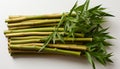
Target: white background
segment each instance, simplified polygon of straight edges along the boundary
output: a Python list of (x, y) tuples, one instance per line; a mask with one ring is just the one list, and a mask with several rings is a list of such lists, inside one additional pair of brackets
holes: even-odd
[[(87, 59), (81, 58), (77, 58), (62, 56), (40, 56), (26, 57), (24, 56), (20, 57), (16, 57), (14, 58), (9, 55), (7, 47), (7, 40), (3, 33), (4, 30), (7, 30), (7, 27), (4, 21), (8, 18), (9, 15), (34, 15), (50, 13), (61, 13), (67, 11), (73, 6), (76, 1), (77, 0), (0, 0), (0, 69), (92, 69), (91, 65), (85, 60)], [(107, 66), (103, 66), (100, 64), (96, 62), (96, 65), (97, 69), (120, 69), (119, 67), (120, 63), (120, 0), (91, 0), (91, 2), (90, 6), (94, 6), (97, 5), (102, 4), (102, 6), (108, 8), (107, 11), (108, 12), (116, 16), (114, 17), (106, 19), (108, 20), (107, 24), (105, 24), (105, 27), (108, 27), (109, 25), (110, 29), (109, 30), (111, 35), (113, 35), (116, 39), (114, 40), (109, 41), (111, 42), (115, 45), (113, 47), (109, 48), (109, 52), (113, 52), (113, 56), (110, 58), (115, 62), (112, 64), (108, 64)], [(78, 0), (79, 4), (83, 3), (86, 0)]]

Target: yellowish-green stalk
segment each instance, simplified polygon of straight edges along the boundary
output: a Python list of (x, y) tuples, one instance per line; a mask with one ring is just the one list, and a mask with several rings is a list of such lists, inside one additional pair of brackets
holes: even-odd
[[(50, 19), (35, 19), (31, 20), (27, 20), (19, 22), (6, 22), (10, 24), (17, 23), (27, 23), (34, 22), (32, 23), (36, 22), (40, 22), (44, 20), (52, 20)], [(60, 19), (60, 18), (59, 17), (59, 19)]]
[[(87, 50), (87, 46), (83, 45), (71, 44), (48, 44), (47, 47), (58, 48), (66, 49), (71, 50)], [(40, 46), (40, 47), (44, 45), (44, 43), (32, 43), (18, 44), (12, 44), (12, 43), (9, 45), (16, 46)]]
[(57, 23), (61, 20), (59, 19), (49, 19), (45, 20), (41, 20), (36, 22), (27, 22), (15, 23), (11, 23), (9, 24), (8, 22), (8, 27), (23, 26), (36, 25), (48, 24), (48, 23), (52, 24), (50, 23)]
[(8, 19), (13, 19), (22, 17), (24, 16), (16, 15), (10, 15)]
[(31, 55), (38, 55), (36, 56), (41, 55), (47, 55), (45, 56), (49, 55), (47, 56), (54, 55), (60, 55), (62, 54), (50, 53), (46, 52), (42, 52), (38, 53), (37, 51), (33, 51), (21, 50), (9, 50), (10, 55), (12, 56), (21, 55), (19, 56), (24, 55), (26, 56)]
[[(24, 16), (19, 15), (17, 16), (9, 16), (10, 19), (6, 20), (6, 22), (17, 22), (26, 20), (35, 19), (49, 19), (53, 18), (51, 19), (56, 18), (61, 18), (62, 14), (47, 14), (43, 15), (36, 15)], [(75, 16), (74, 12), (72, 15)], [(67, 12), (66, 15), (68, 14)]]
[[(65, 54), (56, 53), (52, 52), (54, 53), (50, 52), (40, 52), (38, 53), (37, 51), (33, 51), (23, 50), (9, 50), (10, 55), (13, 56), (34, 56), (32, 55), (39, 56), (44, 56), (42, 55), (47, 56), (57, 56), (55, 55), (59, 56), (57, 55), (65, 56), (69, 56)], [(71, 56), (72, 56), (72, 55), (71, 54)]]
[(33, 35), (31, 36), (35, 35), (39, 36), (38, 35), (42, 36), (40, 35), (45, 36), (51, 34), (53, 32), (25, 32), (27, 33), (23, 32), (19, 32), (21, 33), (10, 33), (4, 34), (8, 37), (12, 37), (23, 36), (28, 36)]
[(9, 27), (9, 30), (16, 30), (22, 29), (26, 29), (30, 28), (28, 29), (33, 28), (37, 28), (48, 27), (52, 27), (57, 26), (57, 23), (50, 23), (52, 24), (47, 24), (37, 25), (31, 26), (33, 25), (27, 26), (23, 26), (13, 27)]
[(23, 36), (21, 37), (11, 37), (10, 39), (14, 40), (18, 40), (29, 39), (41, 39), (49, 37), (47, 36)]
[[(22, 43), (26, 43), (37, 42), (41, 43), (39, 42), (44, 42), (46, 40), (44, 39), (26, 39), (28, 40), (24, 39), (22, 40), (10, 40), (10, 43), (17, 44)], [(86, 41), (92, 41), (92, 38), (74, 38), (74, 41), (81, 41), (79, 42), (83, 41), (81, 42)], [(69, 38), (65, 37), (64, 39), (63, 37), (64, 41), (68, 41), (73, 42), (73, 38)], [(56, 41), (61, 41), (58, 39), (56, 39)]]
[[(25, 29), (13, 30), (8, 30), (4, 32), (6, 33), (12, 33), (25, 32), (25, 33), (28, 32), (53, 32), (55, 29), (55, 27), (45, 27), (41, 28), (33, 28)], [(64, 28), (58, 28), (58, 31), (64, 31)]]
[[(52, 53), (50, 52), (55, 53), (66, 55), (79, 56), (80, 56), (81, 52), (75, 51), (65, 50), (54, 48), (45, 48), (41, 51), (43, 52), (47, 52)], [(23, 50), (36, 51), (40, 50), (42, 48), (39, 46), (15, 46), (11, 45), (9, 46), (11, 50)]]
[[(51, 34), (53, 32), (21, 32), (17, 33), (8, 33), (4, 34), (8, 37), (12, 37), (23, 36), (42, 36), (40, 35), (45, 36), (47, 35), (47, 36)], [(84, 34), (79, 33), (75, 33), (75, 36), (80, 37), (84, 37)], [(59, 34), (66, 34), (67, 35), (69, 33), (59, 32)]]
[[(50, 14), (38, 15), (13, 15), (9, 16), (9, 19), (19, 18), (23, 17), (47, 17), (45, 18), (50, 17), (52, 18), (53, 16), (53, 18), (57, 17), (55, 18), (60, 17), (63, 15), (59, 13), (53, 13), (55, 14)], [(38, 19), (39, 18), (37, 18), (37, 19)]]

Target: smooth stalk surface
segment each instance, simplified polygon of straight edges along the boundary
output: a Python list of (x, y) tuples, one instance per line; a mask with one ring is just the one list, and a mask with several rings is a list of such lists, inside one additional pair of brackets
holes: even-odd
[[(46, 15), (38, 15), (26, 16), (20, 16), (22, 15), (18, 16), (9, 16), (10, 19), (6, 20), (6, 22), (17, 22), (26, 20), (35, 19), (49, 19), (53, 18), (51, 19), (56, 18), (61, 18), (62, 14), (48, 14)], [(75, 14), (72, 14), (72, 16), (75, 16)], [(67, 13), (66, 12), (66, 14), (67, 14)], [(13, 18), (14, 18), (14, 19), (13, 20)]]
[(38, 35), (42, 36), (40, 35), (45, 36), (51, 34), (53, 32), (25, 32), (27, 33), (23, 32), (19, 32), (21, 33), (10, 33), (4, 34), (8, 37), (12, 37), (21, 36), (28, 36), (33, 35), (31, 36), (35, 35), (39, 36)]
[[(55, 28), (53, 27), (45, 27), (43, 28), (34, 28), (26, 29), (14, 30), (8, 30), (4, 32), (6, 33), (12, 33), (25, 32), (51, 32), (55, 30)], [(59, 28), (58, 31), (62, 31), (60, 32), (64, 31), (64, 28)]]
[(16, 30), (23, 29), (27, 29), (30, 28), (28, 29), (33, 28), (39, 28), (48, 27), (52, 27), (57, 26), (57, 23), (50, 23), (52, 24), (48, 24), (36, 25), (24, 26), (13, 27), (9, 27), (9, 30)]
[[(37, 35), (42, 36), (40, 35), (45, 36), (47, 35), (47, 36), (51, 34), (53, 32), (20, 32), (18, 33), (8, 33), (4, 34), (8, 37), (12, 37), (21, 36), (31, 36), (29, 35), (34, 36), (39, 36)], [(84, 34), (79, 33), (75, 33), (75, 36), (80, 37), (84, 37)], [(58, 33), (65, 35), (63, 34), (67, 35), (69, 33), (60, 32)]]
[[(73, 50), (87, 50), (87, 47), (84, 45), (71, 44), (48, 44), (47, 47), (58, 48), (67, 49), (70, 50), (68, 49)], [(20, 44), (12, 44), (12, 43), (9, 45), (16, 46), (41, 46), (39, 47), (43, 46), (43, 43), (32, 43)]]
[(21, 37), (13, 37), (9, 38), (12, 40), (16, 40), (29, 39), (41, 39), (49, 37), (47, 36), (23, 36)]
[[(67, 55), (80, 56), (81, 52), (77, 51), (79, 52), (75, 51), (64, 50), (55, 48), (54, 48), (43, 48), (45, 49), (41, 52), (45, 52), (45, 51), (49, 52), (58, 53), (62, 54)], [(36, 46), (13, 46), (11, 45), (9, 46), (12, 51), (12, 49), (15, 50), (28, 50), (37, 51), (42, 47)]]
[(21, 23), (23, 22), (19, 23), (14, 23), (8, 24), (8, 28), (9, 27), (22, 26), (35, 25), (45, 24), (52, 23), (56, 23), (60, 21), (60, 19), (51, 19), (47, 20), (41, 20), (37, 22), (27, 22)]
[(44, 56), (42, 55), (48, 56), (53, 55), (51, 56), (55, 55), (53, 56), (58, 55), (56, 56), (60, 55), (65, 56), (69, 56), (67, 55), (61, 54), (49, 52), (42, 52), (38, 53), (37, 51), (30, 51), (26, 50), (28, 51), (24, 50), (9, 50), (9, 52), (11, 56), (14, 56), (19, 55), (17, 56), (25, 55), (23, 56), (33, 55), (31, 56), (35, 55), (40, 56), (38, 55), (42, 56), (40, 55)]
[[(29, 40), (24, 39), (22, 40), (10, 40), (10, 43), (16, 44), (19, 43), (25, 43), (38, 42), (44, 42), (46, 40), (44, 39), (27, 39)], [(74, 41), (92, 41), (92, 38), (74, 38)], [(65, 37), (64, 40), (64, 41), (68, 41), (72, 42), (73, 40), (73, 38), (69, 38)], [(61, 41), (58, 39), (56, 39), (56, 41)]]

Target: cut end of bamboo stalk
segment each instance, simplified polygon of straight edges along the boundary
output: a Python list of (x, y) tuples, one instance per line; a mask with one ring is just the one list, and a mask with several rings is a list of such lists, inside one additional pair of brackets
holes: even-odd
[(19, 17), (21, 18), (9, 19), (5, 20), (5, 22), (15, 22), (22, 21), (26, 19), (25, 17)]

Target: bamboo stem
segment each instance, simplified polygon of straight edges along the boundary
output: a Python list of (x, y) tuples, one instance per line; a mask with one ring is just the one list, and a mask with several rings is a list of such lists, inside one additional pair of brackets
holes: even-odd
[[(62, 54), (67, 55), (80, 56), (81, 52), (75, 51), (64, 50), (55, 48), (43, 48), (45, 49), (41, 52), (49, 52)], [(10, 49), (13, 50), (26, 50), (33, 51), (37, 51), (41, 49), (41, 47), (37, 46), (16, 46), (10, 45)]]
[[(5, 35), (8, 37), (12, 37), (23, 36), (27, 36), (25, 35), (29, 36), (27, 35), (31, 36), (29, 35), (34, 36), (36, 35), (37, 37), (38, 35), (41, 36), (41, 35), (46, 36), (47, 34), (47, 36), (51, 34), (53, 32), (24, 32), (26, 33), (22, 32), (18, 32), (20, 33), (6, 33)], [(79, 33), (75, 33), (75, 36), (80, 37), (84, 37), (84, 34)], [(69, 33), (59, 32), (59, 34), (62, 34), (67, 35)]]
[(66, 49), (79, 50), (87, 50), (87, 47), (85, 45), (81, 45), (71, 44), (48, 44), (48, 48), (49, 47), (59, 48)]
[[(4, 32), (6, 33), (12, 33), (25, 32), (53, 32), (55, 29), (55, 27), (46, 27), (42, 28), (34, 28), (26, 29), (14, 30), (8, 30)], [(58, 31), (64, 31), (64, 28), (58, 28)]]
[(35, 51), (31, 51), (21, 50), (9, 50), (10, 55), (13, 56), (22, 56), (20, 55), (25, 56), (32, 56), (30, 55), (34, 56), (32, 55), (39, 56), (44, 56), (42, 55), (47, 56), (57, 56), (55, 55), (59, 56), (57, 55), (64, 56), (70, 56), (74, 57), (71, 55), (67, 55), (58, 53), (48, 52), (39, 52), (39, 53)]
[(23, 43), (21, 44), (26, 43), (31, 43), (36, 42), (41, 43), (39, 42), (44, 42), (44, 40), (38, 39), (31, 39), (27, 40), (10, 40), (10, 44), (18, 44)]
[(17, 18), (26, 17), (32, 17), (33, 18), (34, 17), (35, 19), (39, 19), (37, 18), (41, 19), (42, 17), (46, 18), (44, 17), (48, 18), (46, 17), (51, 18), (59, 18), (63, 15), (62, 14), (54, 13), (55, 14), (50, 14), (38, 15), (13, 15), (9, 16), (9, 19)]
[(53, 52), (46, 52), (48, 51), (41, 52), (30, 50), (17, 50), (11, 49), (9, 48), (8, 50), (11, 56), (18, 55), (28, 55), (26, 56), (31, 55), (49, 55), (47, 56), (54, 55), (58, 55), (67, 56), (67, 55), (55, 53)]
[[(9, 50), (9, 52), (11, 56), (22, 55), (28, 56), (29, 55), (38, 55), (36, 56), (41, 55), (49, 55), (47, 56), (54, 55), (63, 55), (61, 54), (54, 53), (42, 52), (39, 53), (35, 51), (28, 51), (24, 50), (26, 51), (20, 50)], [(65, 54), (65, 56), (66, 56), (66, 55)]]
[[(47, 47), (58, 48), (66, 49), (75, 50), (87, 50), (87, 46), (83, 45), (71, 44), (48, 44)], [(44, 45), (44, 43), (33, 43), (21, 44), (12, 44), (12, 43), (9, 45), (16, 46), (40, 46), (40, 47)]]
[(24, 36), (22, 37), (13, 37), (9, 38), (12, 40), (16, 40), (29, 39), (41, 39), (49, 37), (47, 36)]
[[(46, 40), (44, 39), (27, 39), (29, 40), (24, 39), (22, 40), (10, 40), (10, 43), (17, 44), (21, 43), (25, 43), (38, 42), (44, 42)], [(92, 41), (92, 38), (74, 38), (74, 42), (75, 41)], [(63, 37), (64, 41), (71, 41), (72, 43), (73, 39), (73, 38), (69, 38), (65, 37), (64, 39)], [(56, 41), (61, 41), (58, 39), (56, 39)]]
[[(65, 42), (66, 44), (77, 44), (77, 45), (82, 45), (83, 44), (83, 42), (75, 41), (75, 42), (70, 42), (70, 41), (67, 41)], [(14, 39), (14, 38), (12, 39), (12, 37), (9, 40), (8, 44), (10, 44), (10, 40), (23, 40), (23, 38), (20, 39)], [(59, 41), (56, 42), (56, 44), (61, 44), (61, 42)], [(29, 40), (29, 39), (34, 39), (34, 38), (25, 38), (26, 40)], [(43, 37), (41, 37), (40, 39), (45, 39), (46, 37), (43, 36)], [(25, 44), (29, 44), (29, 43), (25, 43)], [(31, 43), (34, 44), (34, 42)], [(15, 37), (16, 38), (16, 37)]]
[[(11, 16), (9, 18), (12, 18), (12, 19), (8, 19), (8, 20), (6, 20), (6, 22), (18, 22), (18, 21), (30, 20), (30, 19), (51, 19), (52, 18), (53, 19), (53, 18), (61, 18), (62, 14), (31, 15), (31, 16)], [(74, 13), (72, 14), (74, 16), (76, 15)], [(67, 13), (66, 13), (67, 16)], [(14, 19), (13, 19), (14, 18)]]
[(53, 32), (29, 32), (23, 33), (25, 32), (21, 32), (19, 33), (10, 33), (4, 34), (8, 37), (12, 37), (23, 36), (28, 36), (33, 35), (31, 36), (36, 35), (39, 36), (37, 35), (42, 35), (46, 36), (47, 34), (47, 36)]
[[(44, 20), (52, 20), (50, 19), (35, 19), (31, 20), (27, 20), (19, 22), (7, 22), (8, 24), (21, 23), (27, 23), (34, 22), (32, 23), (36, 22), (40, 22)], [(54, 17), (54, 19), (55, 19), (55, 18)], [(59, 17), (59, 19), (60, 19), (60, 18)]]
[(49, 37), (47, 36), (22, 36), (20, 37), (11, 37), (10, 39), (14, 40), (18, 40), (27, 39), (41, 39)]
[(23, 17), (25, 16), (15, 15), (10, 15), (8, 19), (13, 19)]
[(10, 30), (15, 30), (24, 29), (32, 28), (36, 28), (49, 27), (53, 26), (51, 27), (56, 26), (57, 26), (57, 23), (50, 23), (52, 24), (47, 24), (37, 25), (31, 26), (33, 25), (27, 26), (23, 26), (13, 27), (9, 27)]
[(61, 15), (57, 14), (59, 15), (55, 15), (51, 14), (53, 15), (39, 15), (27, 16), (21, 16), (13, 19), (9, 19), (5, 21), (8, 22), (16, 22), (28, 20), (33, 19), (49, 19), (53, 18), (51, 19), (56, 18), (61, 18), (62, 15), (60, 14)]
[(7, 29), (12, 30), (16, 30), (21, 29), (32, 28), (34, 26), (20, 26), (16, 27), (10, 27)]
[(26, 22), (14, 23), (8, 24), (8, 28), (9, 27), (22, 26), (35, 25), (46, 24), (53, 23), (57, 23), (61, 20), (59, 19), (51, 19), (47, 20), (42, 20), (35, 22)]
[(10, 54), (13, 53), (39, 53), (37, 51), (33, 51), (25, 50), (14, 50), (8, 49)]

